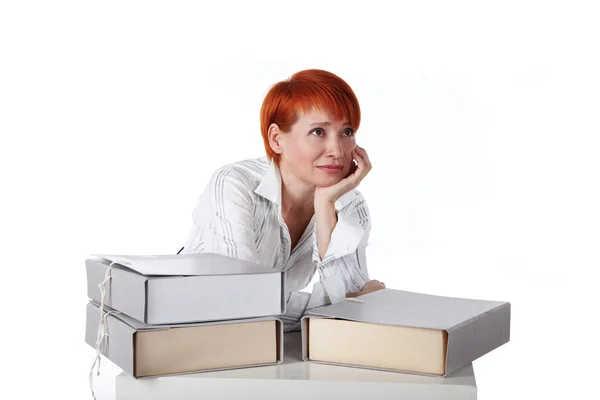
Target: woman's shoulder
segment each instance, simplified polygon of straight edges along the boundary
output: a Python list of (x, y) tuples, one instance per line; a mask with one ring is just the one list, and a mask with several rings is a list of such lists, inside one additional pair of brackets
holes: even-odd
[(214, 170), (211, 179), (211, 185), (222, 184), (225, 182), (243, 186), (249, 191), (253, 191), (259, 183), (268, 169), (270, 162), (266, 156), (256, 158), (250, 158), (225, 164)]

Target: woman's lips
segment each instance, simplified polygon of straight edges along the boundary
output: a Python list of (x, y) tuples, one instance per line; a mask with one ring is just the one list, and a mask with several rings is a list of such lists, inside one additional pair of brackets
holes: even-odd
[(318, 168), (324, 171), (329, 174), (335, 174), (339, 173), (343, 170), (343, 166), (339, 165), (326, 165), (322, 166), (318, 166)]

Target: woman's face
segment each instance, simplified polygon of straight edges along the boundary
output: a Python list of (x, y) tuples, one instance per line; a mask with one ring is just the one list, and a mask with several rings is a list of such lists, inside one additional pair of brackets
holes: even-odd
[(338, 182), (349, 174), (352, 161), (352, 152), (356, 145), (354, 129), (345, 121), (335, 121), (326, 113), (314, 110), (306, 114), (300, 114), (298, 121), (292, 127), (290, 132), (279, 135), (279, 140), (281, 158), (280, 167), (287, 169), (302, 181), (315, 186), (330, 186)]

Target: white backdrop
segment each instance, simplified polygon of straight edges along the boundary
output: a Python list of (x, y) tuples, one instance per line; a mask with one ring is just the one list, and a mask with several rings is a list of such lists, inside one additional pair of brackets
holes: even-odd
[[(270, 85), (304, 68), (322, 68), (340, 75), (353, 87), (362, 105), (363, 121), (356, 140), (368, 150), (374, 169), (359, 188), (367, 198), (374, 222), (368, 256), (371, 277), (385, 281), (388, 287), (445, 295), (511, 301), (513, 309), (511, 342), (474, 362), (480, 399), (576, 397), (591, 389), (596, 378), (598, 349), (595, 326), (600, 302), (592, 293), (596, 286), (600, 232), (599, 160), (600, 64), (598, 60), (599, 15), (589, 2), (382, 2), (378, 1), (254, 2), (105, 1), (3, 2), (0, 6), (0, 88), (1, 244), (3, 258), (1, 334), (3, 390), (15, 389), (10, 399), (60, 394), (63, 399), (89, 399), (87, 376), (95, 352), (84, 343), (85, 280), (84, 259), (90, 253), (169, 254), (179, 250), (190, 226), (192, 209), (213, 170), (228, 162), (263, 155), (258, 116), (262, 99)], [(98, 384), (99, 399), (110, 399), (114, 377), (120, 370), (106, 360)]]

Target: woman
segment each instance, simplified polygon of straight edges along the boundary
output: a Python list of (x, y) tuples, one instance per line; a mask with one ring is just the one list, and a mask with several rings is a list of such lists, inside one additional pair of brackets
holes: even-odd
[[(271, 87), (265, 98), (260, 113), (261, 131), (267, 156), (225, 165), (214, 172), (193, 213), (193, 225), (181, 253), (211, 252), (245, 260), (287, 271), (287, 312), (283, 318), (285, 331), (298, 329), (300, 319), (306, 310), (384, 288), (384, 284), (376, 280), (369, 280), (366, 263), (365, 252), (371, 226), (369, 211), (362, 195), (355, 189), (372, 168), (366, 150), (356, 145), (355, 133), (360, 123), (360, 108), (354, 93), (347, 83), (334, 74), (320, 70), (304, 70)], [(303, 292), (317, 270), (321, 280), (314, 285), (312, 294)]]

